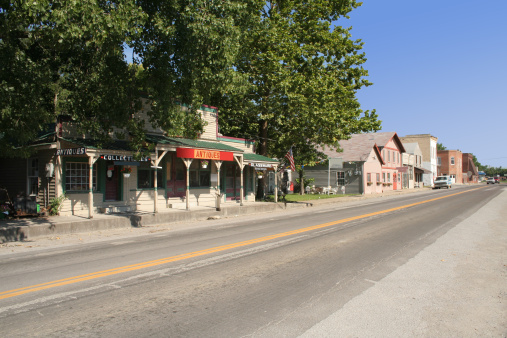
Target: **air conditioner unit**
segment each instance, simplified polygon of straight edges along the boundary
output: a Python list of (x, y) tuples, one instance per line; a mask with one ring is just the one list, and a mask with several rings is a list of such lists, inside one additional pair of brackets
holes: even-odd
[(52, 163), (48, 163), (45, 165), (46, 177), (53, 177), (54, 175), (54, 164)]

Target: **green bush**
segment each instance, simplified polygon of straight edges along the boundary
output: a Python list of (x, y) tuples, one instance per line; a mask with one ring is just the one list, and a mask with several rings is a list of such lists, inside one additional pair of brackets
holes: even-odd
[(66, 195), (64, 194), (62, 195), (54, 198), (50, 200), (50, 203), (48, 207), (48, 211), (49, 215), (53, 216), (58, 215), (62, 207), (63, 202), (66, 198)]

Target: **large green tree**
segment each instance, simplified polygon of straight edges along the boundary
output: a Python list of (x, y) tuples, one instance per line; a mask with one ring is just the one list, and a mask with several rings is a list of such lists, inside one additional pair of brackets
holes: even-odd
[(82, 132), (91, 134), (98, 138), (106, 138), (114, 126), (136, 129), (140, 124), (130, 119), (137, 95), (134, 82), (133, 69), (125, 62), (123, 53), (124, 43), (137, 36), (139, 23), (145, 18), (133, 0), (117, 1), (94, 0), (64, 1), (41, 0), (37, 1), (0, 1), (0, 107), (1, 111), (0, 136), (0, 148), (3, 156), (26, 153), (27, 147), (51, 123), (55, 123), (59, 115), (66, 115)]
[[(193, 137), (203, 128), (195, 109), (203, 103), (209, 104), (211, 92), (228, 90), (237, 76), (233, 68), (239, 48), (240, 25), (247, 25), (249, 1), (169, 0), (91, 0), (69, 1), (60, 0), (18, 1), (0, 0), (0, 107), (1, 111), (0, 140), (1, 155), (20, 154), (43, 131), (61, 115), (73, 122), (81, 131), (106, 142), (114, 130), (127, 130), (134, 148), (139, 149), (143, 143), (143, 122), (132, 115), (140, 108), (140, 88), (146, 92), (153, 108), (149, 113), (153, 124), (164, 128), (169, 134)], [(126, 63), (124, 52), (126, 46), (132, 47), (134, 52), (133, 65)], [(182, 110), (180, 104), (186, 104), (190, 109)]]
[(258, 140), (260, 154), (273, 156), (281, 158), (292, 145), (297, 164), (311, 164), (322, 157), (315, 149), (315, 145), (325, 145), (338, 146), (338, 141), (349, 138), (349, 134), (380, 130), (380, 123), (375, 112), (362, 111), (355, 94), (358, 90), (371, 84), (365, 78), (367, 72), (362, 66), (366, 59), (364, 54), (360, 52), (363, 43), (351, 39), (350, 29), (336, 24), (359, 4), (352, 0), (300, 1), (275, 1), (256, 1), (255, 16), (250, 26), (241, 36), (241, 49), (235, 70), (247, 79), (243, 82), (239, 81), (232, 91), (218, 93), (213, 102), (220, 108), (220, 124), (224, 132), (232, 136), (250, 137)]
[[(199, 0), (195, 1), (167, 0), (139, 0), (138, 3), (148, 17), (144, 25), (141, 37), (133, 42), (135, 56), (134, 61), (141, 63), (146, 71), (146, 80), (145, 87), (153, 104), (153, 109), (149, 112), (153, 122), (173, 134), (194, 137), (202, 128), (202, 123), (195, 109), (204, 104), (211, 104), (211, 96), (217, 92), (226, 92), (234, 87), (234, 78), (238, 77), (233, 67), (239, 51), (241, 31), (247, 27), (250, 19), (249, 10), (252, 0)], [(183, 103), (190, 108), (186, 111), (182, 112), (178, 103)]]

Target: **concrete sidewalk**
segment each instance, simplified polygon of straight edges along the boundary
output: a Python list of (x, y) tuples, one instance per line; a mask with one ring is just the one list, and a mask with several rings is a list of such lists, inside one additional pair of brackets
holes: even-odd
[(242, 207), (239, 203), (232, 203), (222, 204), (220, 212), (213, 207), (193, 206), (189, 211), (181, 209), (170, 209), (157, 213), (135, 212), (108, 214), (96, 214), (91, 219), (81, 216), (59, 216), (37, 217), (0, 220), (0, 243), (30, 240), (43, 237), (124, 228), (138, 228), (158, 224), (166, 224), (206, 220), (212, 218), (223, 218), (280, 211), (295, 208), (303, 208), (322, 205), (327, 205), (368, 199), (402, 195), (409, 193), (422, 193), (430, 189), (409, 189), (387, 192), (382, 194), (353, 196), (330, 198), (291, 203), (255, 202), (244, 202)]

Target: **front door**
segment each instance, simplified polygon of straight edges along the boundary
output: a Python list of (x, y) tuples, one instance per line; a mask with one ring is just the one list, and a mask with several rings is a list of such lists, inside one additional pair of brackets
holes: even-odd
[(397, 173), (393, 173), (393, 190), (397, 190), (398, 175)]
[(230, 162), (225, 164), (225, 170), (223, 171), (225, 174), (225, 178), (224, 183), (221, 190), (224, 191), (225, 189), (226, 200), (240, 200), (241, 177), (241, 173), (239, 168), (235, 162)]
[(176, 154), (170, 154), (166, 156), (167, 160), (166, 164), (167, 168), (166, 170), (167, 188), (167, 197), (186, 197), (186, 166), (181, 158), (176, 157)]
[(115, 166), (111, 161), (106, 164), (106, 169), (105, 192), (105, 201), (120, 201), (120, 191), (119, 186), (120, 176), (119, 172), (120, 168), (119, 166)]

